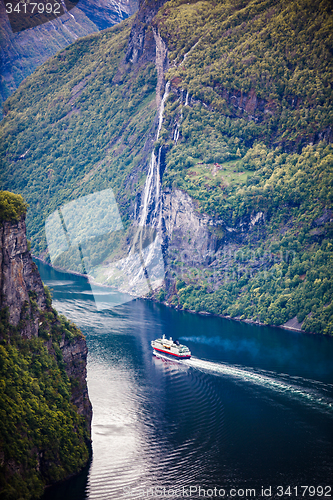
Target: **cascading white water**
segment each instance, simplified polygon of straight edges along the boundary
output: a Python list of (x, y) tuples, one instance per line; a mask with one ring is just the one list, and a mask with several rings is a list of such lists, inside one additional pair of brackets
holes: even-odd
[[(139, 226), (142, 227), (147, 224), (149, 212), (149, 208), (152, 202), (155, 201), (154, 216), (158, 223), (160, 222), (161, 209), (160, 190), (161, 179), (160, 178), (160, 167), (161, 147), (159, 149), (157, 158), (154, 151), (152, 152), (149, 169), (143, 193), (143, 202), (141, 205), (139, 215)], [(163, 121), (163, 115), (165, 102), (169, 94), (170, 83), (167, 81), (164, 94), (160, 104), (159, 115), (159, 122), (156, 137), (156, 141), (158, 140)]]
[[(164, 262), (162, 250), (163, 237), (162, 230), (162, 216), (163, 208), (161, 188), (161, 174), (160, 176), (162, 147), (160, 147), (157, 154), (152, 150), (147, 176), (142, 195), (139, 209), (136, 218), (136, 229), (126, 257), (117, 261), (104, 264), (97, 269), (95, 273), (100, 283), (116, 287), (118, 291), (128, 293), (132, 296), (141, 297), (161, 286), (164, 280)], [(166, 47), (158, 32), (154, 30), (154, 36), (156, 44), (156, 66), (158, 77), (156, 92), (156, 99), (158, 110), (158, 123), (155, 140), (158, 141), (162, 127), (165, 104), (169, 94), (170, 82), (166, 83), (162, 99), (161, 92), (165, 74), (167, 52)], [(181, 111), (181, 116), (174, 132), (173, 140), (177, 143), (180, 135), (180, 126), (183, 117)], [(189, 94), (187, 90), (184, 106), (189, 106)], [(189, 52), (197, 45), (196, 43)]]
[[(154, 150), (152, 151), (149, 169), (143, 192), (143, 202), (140, 204), (138, 229), (134, 237), (128, 258), (126, 260), (126, 265), (131, 271), (132, 276), (131, 283), (135, 287), (138, 282), (142, 283), (143, 275), (150, 292), (152, 291), (152, 283), (155, 283), (155, 287), (161, 285), (164, 278), (164, 268), (162, 252), (162, 239), (160, 234), (162, 215), (161, 188), (160, 168), (161, 154), (161, 146), (158, 152), (157, 158)], [(158, 140), (162, 125), (163, 119), (164, 106), (169, 93), (170, 82), (166, 82), (164, 94), (160, 102), (158, 126), (156, 136), (156, 141)], [(148, 224), (158, 231), (157, 238), (146, 248), (144, 248), (144, 238)], [(139, 257), (141, 265), (138, 268), (137, 263), (133, 266), (133, 259), (131, 255), (135, 258), (137, 246), (139, 247)]]
[[(164, 279), (164, 264), (162, 252), (161, 222), (162, 218), (161, 185), (160, 171), (161, 153), (161, 146), (157, 155), (152, 150), (148, 173), (143, 192), (138, 218), (138, 225), (127, 256), (119, 261), (109, 264), (99, 272), (105, 284), (112, 285), (116, 285), (119, 291), (128, 293), (132, 295), (140, 297), (145, 295), (161, 285)], [(167, 82), (163, 96), (159, 103), (158, 114), (158, 126), (155, 140), (158, 140), (162, 126), (163, 118), (164, 106), (169, 93), (170, 84)], [(150, 229), (157, 230), (157, 237), (147, 245), (146, 240), (151, 239), (152, 233)]]
[[(161, 158), (161, 146), (157, 155), (152, 151), (147, 178), (145, 184), (137, 221), (138, 225), (127, 256), (117, 261), (103, 264), (95, 268), (96, 281), (94, 278), (89, 280), (94, 292), (96, 288), (96, 304), (99, 309), (109, 308), (110, 300), (102, 302), (98, 300), (98, 283), (115, 287), (118, 292), (125, 293), (131, 296), (142, 297), (162, 285), (164, 278), (164, 264), (162, 252), (162, 241), (161, 230), (162, 212), (160, 166)], [(169, 81), (165, 87), (163, 98), (159, 101), (158, 114), (158, 124), (156, 137), (157, 141), (162, 127), (164, 106), (169, 93)], [(126, 297), (122, 299), (117, 297), (118, 302), (127, 301)], [(157, 229), (157, 237), (151, 238)]]
[(177, 123), (174, 133), (173, 139), (175, 143), (176, 144), (177, 144), (179, 137), (179, 123)]
[[(181, 106), (181, 111), (179, 121), (177, 121), (176, 126), (174, 130), (173, 139), (173, 140), (176, 145), (179, 139), (180, 131), (180, 124), (182, 123), (183, 119), (183, 111)], [(184, 106), (188, 106), (189, 97), (189, 93), (187, 90), (186, 95), (185, 102)], [(181, 105), (182, 103), (182, 97), (181, 99)]]

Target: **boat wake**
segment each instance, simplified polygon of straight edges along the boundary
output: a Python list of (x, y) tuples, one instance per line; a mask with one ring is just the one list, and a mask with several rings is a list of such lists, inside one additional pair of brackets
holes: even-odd
[(333, 414), (333, 384), (325, 384), (321, 382), (300, 377), (295, 377), (285, 374), (279, 374), (263, 370), (259, 370), (221, 363), (212, 362), (192, 357), (191, 360), (182, 361), (194, 368), (219, 375), (226, 376), (243, 382), (247, 382), (267, 388), (288, 396), (296, 398), (312, 406), (320, 407), (323, 410)]
[(327, 384), (317, 381), (289, 375), (285, 374), (280, 374), (264, 370), (259, 370), (225, 363), (203, 360), (192, 356), (191, 359), (182, 360), (172, 359), (159, 353), (155, 355), (168, 361), (183, 364), (194, 369), (214, 374), (218, 376), (224, 376), (237, 382), (247, 383), (271, 390), (286, 396), (291, 397), (318, 409), (318, 408), (333, 415), (333, 384)]

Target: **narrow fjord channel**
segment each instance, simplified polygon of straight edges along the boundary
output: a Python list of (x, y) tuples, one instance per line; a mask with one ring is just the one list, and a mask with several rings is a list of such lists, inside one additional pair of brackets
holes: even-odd
[[(89, 350), (88, 365), (88, 386), (94, 412), (92, 425), (93, 457), (89, 468), (80, 476), (46, 493), (45, 500), (102, 500), (138, 498), (205, 498), (223, 498), (247, 498), (332, 498), (333, 468), (333, 338), (288, 332), (277, 328), (254, 326), (212, 317), (204, 317), (170, 309), (165, 306), (142, 300), (135, 300), (109, 310), (97, 311), (89, 285), (83, 277), (58, 272), (38, 262), (39, 271), (45, 284), (51, 288), (55, 308), (76, 323), (86, 336)], [(191, 349), (193, 357), (187, 362), (174, 362), (153, 356), (149, 341), (164, 334), (179, 339)]]

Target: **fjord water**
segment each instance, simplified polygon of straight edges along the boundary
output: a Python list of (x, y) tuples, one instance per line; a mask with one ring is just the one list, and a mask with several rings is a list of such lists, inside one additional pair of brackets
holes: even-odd
[[(214, 488), (225, 488), (225, 496), (239, 498), (263, 498), (262, 487), (266, 488), (267, 498), (331, 498), (333, 490), (304, 490), (301, 486), (331, 486), (333, 482), (333, 339), (247, 324), (173, 310), (165, 306), (142, 300), (135, 300), (108, 310), (97, 311), (89, 285), (83, 277), (60, 273), (49, 267), (37, 262), (44, 283), (52, 289), (54, 307), (75, 322), (86, 336), (88, 347), (88, 388), (93, 407), (92, 437), (93, 441), (93, 456), (91, 464), (81, 475), (47, 492), (44, 499), (80, 500), (87, 499), (172, 498), (172, 490), (186, 498), (202, 498), (206, 488), (206, 499)], [(150, 341), (164, 334), (176, 338), (188, 345), (193, 355), (192, 360), (181, 362), (169, 361), (152, 355)], [(294, 488), (282, 496), (280, 486)], [(246, 488), (255, 490), (255, 497), (249, 491), (246, 497)], [(189, 496), (190, 485), (193, 495)]]

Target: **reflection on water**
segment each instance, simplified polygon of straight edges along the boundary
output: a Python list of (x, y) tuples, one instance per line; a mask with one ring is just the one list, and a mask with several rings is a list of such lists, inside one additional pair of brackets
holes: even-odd
[[(58, 488), (47, 500), (117, 499), (135, 497), (142, 488), (185, 488), (191, 486), (237, 488), (256, 488), (258, 493), (262, 485), (328, 485), (332, 483), (333, 460), (332, 455), (333, 339), (291, 333), (276, 328), (258, 327), (220, 319), (178, 312), (157, 304), (136, 300), (107, 311), (97, 311), (87, 281), (77, 276), (62, 275), (40, 264), (43, 282), (52, 284), (55, 307), (78, 324), (86, 335), (89, 350), (88, 365), (88, 386), (94, 412), (92, 428), (93, 458), (82, 489), (82, 476), (68, 483), (69, 492)], [(175, 362), (151, 355), (150, 341), (164, 334), (178, 338), (188, 345), (194, 356), (189, 361)]]

